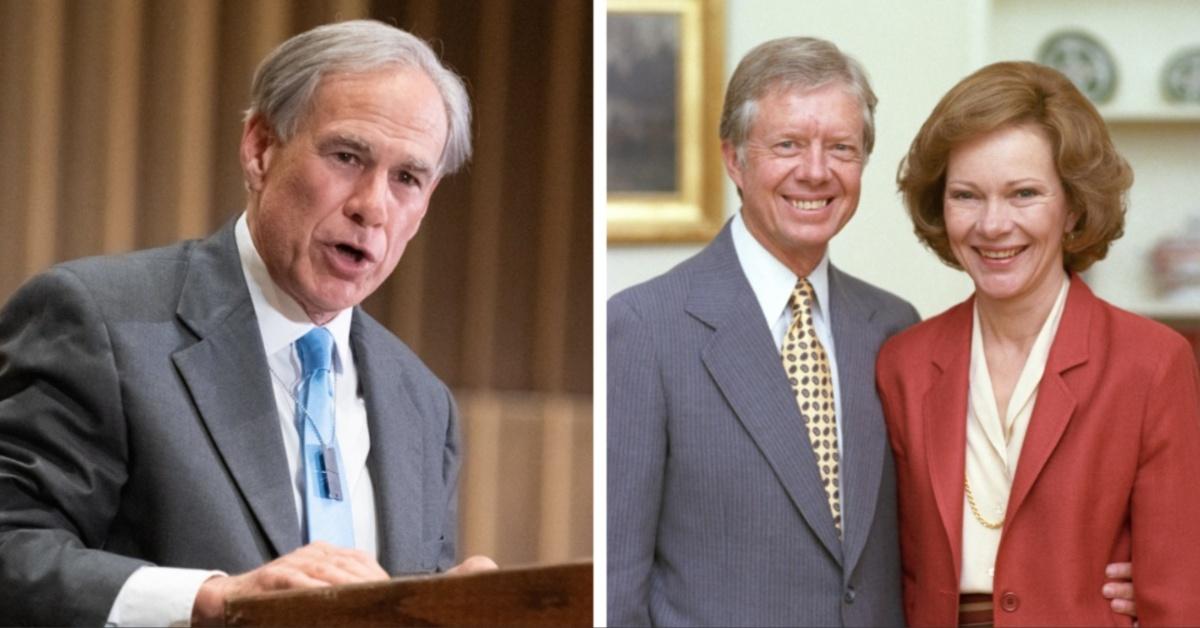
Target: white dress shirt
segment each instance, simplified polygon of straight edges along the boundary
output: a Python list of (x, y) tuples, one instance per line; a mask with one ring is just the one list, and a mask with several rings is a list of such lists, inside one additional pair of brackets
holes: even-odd
[[(297, 517), (303, 536), (304, 519), (303, 502), (304, 474), (300, 464), (300, 436), (297, 430), (295, 393), (299, 387), (302, 371), (294, 342), (315, 327), (298, 303), (275, 284), (253, 243), (244, 214), (237, 221), (235, 235), (243, 273), (249, 290), (271, 374), (281, 433), (290, 474)], [(345, 309), (325, 326), (334, 336), (333, 368), (335, 385), (335, 437), (348, 481), (356, 548), (377, 556), (377, 532), (373, 486), (365, 464), (370, 446), (365, 403), (359, 392), (357, 372), (349, 339), (353, 309)], [(142, 566), (129, 577), (118, 594), (107, 620), (108, 625), (188, 625), (194, 601), (202, 583), (214, 575), (226, 575), (219, 571)]]
[[(969, 379), (965, 468), (975, 502), (983, 518), (994, 523), (1005, 519), (1011, 488), (1026, 433), (1036, 402), (1039, 386), (1064, 308), (1070, 280), (1066, 278), (1052, 308), (1036, 338), (1012, 392), (1005, 416), (1000, 416), (985, 355), (977, 302), (974, 311)], [(991, 529), (977, 522), (964, 493), (962, 532), (962, 567), (959, 590), (964, 593), (993, 593), (994, 567), (1003, 529)]]
[[(785, 337), (794, 316), (787, 303), (799, 277), (761, 245), (748, 230), (740, 212), (731, 220), (731, 236), (740, 266), (756, 297), (772, 335), (776, 348), (781, 352)], [(815, 301), (812, 310), (813, 325), (819, 339), (826, 351), (830, 365), (835, 407), (839, 458), (845, 460), (842, 433), (842, 411), (836, 353), (828, 307), (829, 302), (828, 255), (828, 250), (807, 278), (814, 289)], [(845, 483), (841, 483), (841, 502), (846, 503)], [(797, 433), (803, 435), (804, 431), (798, 426)], [(843, 511), (843, 528), (846, 515)]]

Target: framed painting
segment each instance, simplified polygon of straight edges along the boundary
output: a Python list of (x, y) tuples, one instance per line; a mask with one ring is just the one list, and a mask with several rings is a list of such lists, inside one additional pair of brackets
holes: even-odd
[(723, 0), (607, 0), (607, 226), (609, 243), (705, 241), (714, 236), (724, 220), (722, 186), (724, 176), (718, 137), (719, 118), (723, 94)]

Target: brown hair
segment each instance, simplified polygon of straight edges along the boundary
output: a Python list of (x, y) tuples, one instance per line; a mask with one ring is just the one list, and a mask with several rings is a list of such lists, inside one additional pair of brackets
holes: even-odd
[(958, 83), (941, 99), (920, 130), (898, 169), (897, 182), (918, 237), (947, 264), (961, 269), (950, 248), (943, 215), (944, 192), (949, 154), (954, 147), (981, 135), (1013, 124), (1032, 123), (1041, 128), (1050, 140), (1057, 172), (1067, 195), (1071, 214), (1077, 217), (1074, 229), (1064, 238), (1064, 269), (1081, 272), (1105, 256), (1111, 243), (1123, 234), (1126, 194), (1133, 181), (1132, 170), (1113, 145), (1104, 122), (1092, 104), (1065, 76), (1053, 69), (1030, 62), (1000, 62), (982, 68)]

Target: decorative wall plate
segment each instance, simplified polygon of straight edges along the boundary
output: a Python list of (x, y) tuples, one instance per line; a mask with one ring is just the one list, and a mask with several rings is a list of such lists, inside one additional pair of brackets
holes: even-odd
[(1107, 49), (1096, 39), (1090, 35), (1079, 31), (1065, 31), (1051, 35), (1041, 46), (1037, 55), (1038, 62), (1056, 69), (1066, 75), (1089, 99), (1098, 104), (1109, 102), (1115, 91), (1117, 80), (1116, 64)]
[(1168, 62), (1164, 68), (1162, 76), (1162, 84), (1165, 96), (1168, 101), (1182, 103), (1200, 103), (1200, 48), (1191, 48), (1174, 55)]

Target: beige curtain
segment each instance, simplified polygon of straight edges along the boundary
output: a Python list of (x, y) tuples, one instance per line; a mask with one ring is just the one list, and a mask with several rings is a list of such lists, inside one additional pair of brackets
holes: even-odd
[(26, 278), (60, 260), (155, 246), (210, 233), (243, 209), (244, 191), (236, 151), (251, 75), (260, 58), (285, 38), (324, 22), (368, 16), (398, 25), (428, 39), (467, 80), (475, 112), (475, 159), (467, 169), (441, 183), (422, 228), (393, 276), (366, 304), (459, 393), (468, 450), (461, 501), (463, 551), (492, 554), (506, 564), (555, 561), (591, 556), (591, 267), (591, 7), (585, 0), (375, 1), (357, 0), (0, 0), (0, 275), (0, 300), (6, 299)]

